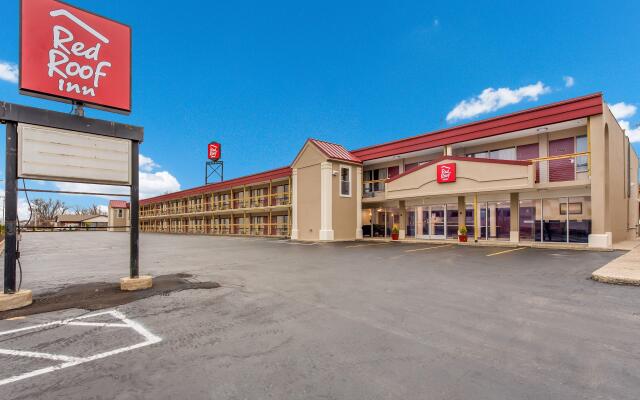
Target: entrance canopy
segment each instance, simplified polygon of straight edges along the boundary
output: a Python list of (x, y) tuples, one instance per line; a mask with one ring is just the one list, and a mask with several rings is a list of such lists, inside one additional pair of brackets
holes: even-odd
[(466, 157), (446, 156), (426, 163), (387, 180), (385, 187), (385, 199), (400, 199), (439, 195), (455, 195), (469, 193), (504, 191), (512, 191), (533, 188), (535, 180), (535, 168), (530, 161), (519, 161), (486, 159)]

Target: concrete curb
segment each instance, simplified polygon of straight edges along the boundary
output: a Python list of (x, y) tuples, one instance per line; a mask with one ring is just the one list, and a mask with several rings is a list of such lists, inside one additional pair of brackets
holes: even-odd
[(461, 246), (484, 247), (514, 248), (521, 247), (549, 249), (564, 250), (586, 251), (605, 252), (610, 252), (616, 249), (598, 248), (593, 248), (586, 245), (578, 244), (571, 245), (561, 244), (550, 244), (530, 242), (521, 242), (517, 243), (511, 242), (487, 241), (471, 242), (458, 242), (457, 240), (405, 239), (394, 241), (387, 239), (362, 239), (363, 242), (393, 242), (401, 244), (453, 244)]
[(620, 284), (640, 286), (640, 247), (636, 247), (625, 254), (609, 262), (609, 263), (593, 272), (591, 276), (593, 280), (600, 282), (612, 284)]

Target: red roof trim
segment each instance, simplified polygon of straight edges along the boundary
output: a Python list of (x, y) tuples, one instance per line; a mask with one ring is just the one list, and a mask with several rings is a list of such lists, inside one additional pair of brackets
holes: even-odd
[(442, 156), (436, 159), (420, 165), (393, 177), (389, 178), (384, 182), (389, 183), (399, 178), (440, 162), (445, 160), (489, 163), (497, 164), (516, 165), (524, 166), (533, 164), (531, 161), (523, 160), (502, 160), (483, 158), (466, 157), (454, 156)]
[(109, 205), (109, 207), (113, 208), (117, 208), (128, 209), (130, 206), (129, 202), (122, 200), (110, 200)]
[(291, 175), (291, 169), (289, 166), (276, 169), (236, 178), (226, 181), (197, 187), (181, 191), (171, 193), (151, 198), (141, 200), (139, 205), (145, 205), (158, 202), (171, 200), (201, 194), (215, 192), (227, 188), (231, 188), (237, 186), (255, 183), (264, 182), (271, 180), (289, 176)]
[(334, 160), (350, 162), (360, 164), (363, 162), (341, 145), (320, 140), (311, 138), (307, 140), (312, 143), (328, 158)]
[(452, 144), (507, 133), (539, 126), (562, 122), (594, 115), (602, 114), (603, 102), (601, 92), (589, 95), (571, 99), (475, 122), (394, 141), (362, 148), (351, 151), (355, 156), (364, 161)]

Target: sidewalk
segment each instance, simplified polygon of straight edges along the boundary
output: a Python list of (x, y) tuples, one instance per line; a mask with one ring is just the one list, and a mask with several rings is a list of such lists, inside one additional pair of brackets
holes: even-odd
[(616, 284), (621, 284), (640, 285), (640, 241), (621, 242), (631, 248), (629, 252), (605, 265), (592, 273), (592, 279), (601, 282)]
[[(556, 243), (524, 242), (514, 242), (498, 240), (480, 240), (475, 242), (470, 238), (468, 242), (462, 243), (455, 239), (412, 239), (399, 239), (397, 243), (442, 244), (454, 244), (462, 246), (506, 247), (522, 247), (539, 248), (565, 250), (603, 251), (611, 251), (616, 249), (590, 248), (587, 244), (577, 243)], [(361, 241), (370, 242), (391, 242), (391, 238), (365, 238)]]

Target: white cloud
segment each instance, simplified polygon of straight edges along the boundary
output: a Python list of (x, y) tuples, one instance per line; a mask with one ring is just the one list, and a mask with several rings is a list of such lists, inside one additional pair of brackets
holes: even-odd
[[(153, 171), (160, 166), (150, 158), (140, 154), (139, 189), (139, 197), (142, 199), (180, 190), (180, 184), (176, 178), (168, 171)], [(129, 188), (125, 187), (80, 183), (57, 182), (55, 184), (59, 190), (102, 193), (129, 194)], [(117, 198), (113, 196), (99, 196), (97, 197)]]
[(631, 126), (629, 122), (625, 120), (620, 120), (619, 123), (621, 127), (621, 128), (625, 130), (625, 134), (629, 137), (630, 142), (635, 143), (640, 142), (640, 126), (634, 127), (636, 128), (631, 128)]
[(102, 214), (107, 215), (108, 213), (108, 206), (106, 205), (98, 205), (98, 209)]
[(148, 172), (150, 172), (154, 169), (161, 167), (150, 158), (140, 154), (139, 157), (139, 166), (140, 170)]
[(517, 104), (523, 100), (536, 101), (539, 96), (551, 92), (550, 88), (546, 86), (540, 80), (537, 83), (521, 87), (516, 89), (504, 88), (495, 89), (491, 88), (484, 89), (480, 95), (464, 100), (459, 103), (448, 113), (446, 118), (447, 122), (472, 118), (479, 115), (495, 111), (512, 104)]
[(575, 79), (571, 76), (564, 76), (563, 78), (565, 85), (565, 87), (569, 88), (574, 86), (575, 82)]
[(634, 115), (637, 111), (637, 107), (631, 104), (628, 104), (624, 102), (620, 102), (609, 106), (610, 110), (617, 119), (621, 119), (628, 118)]
[(6, 62), (4, 61), (0, 61), (0, 79), (12, 83), (18, 83), (19, 73), (18, 66), (12, 63)]

